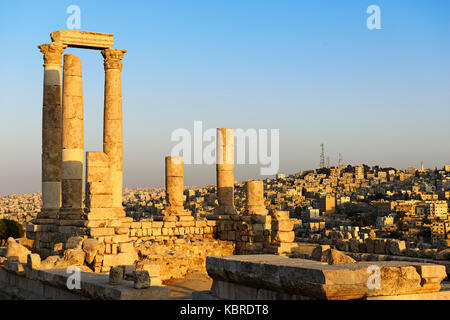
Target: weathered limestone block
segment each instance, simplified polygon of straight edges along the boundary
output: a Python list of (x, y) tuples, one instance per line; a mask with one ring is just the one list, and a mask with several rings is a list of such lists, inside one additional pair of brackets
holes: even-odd
[(113, 228), (90, 228), (88, 231), (88, 232), (90, 236), (95, 238), (96, 237), (107, 236), (111, 236), (115, 234), (115, 229)]
[(88, 207), (93, 208), (111, 208), (113, 205), (114, 200), (112, 194), (92, 194), (87, 198), (86, 202)]
[(138, 289), (142, 289), (150, 287), (150, 277), (148, 272), (144, 270), (142, 271), (135, 271), (133, 272), (134, 280), (134, 288)]
[[(268, 290), (286, 294), (293, 299), (298, 296), (314, 299), (339, 300), (360, 299), (369, 297), (434, 292), (439, 291), (439, 284), (445, 277), (445, 267), (430, 264), (403, 262), (377, 262), (376, 265), (380, 268), (381, 284), (380, 289), (369, 289), (367, 284), (371, 274), (368, 269), (374, 262), (365, 262), (336, 265), (330, 265), (310, 260), (294, 259), (271, 255), (254, 255), (250, 256), (208, 257), (206, 264), (208, 274), (215, 280), (263, 290)], [(219, 290), (214, 293), (218, 298), (225, 298)]]
[[(88, 151), (90, 152), (86, 152), (86, 159), (88, 163), (89, 161), (90, 167), (109, 167), (109, 158), (107, 154), (103, 152), (102, 152)], [(102, 179), (99, 180), (102, 181)], [(93, 181), (95, 180), (90, 180)]]
[(293, 230), (294, 226), (294, 222), (290, 220), (279, 220), (281, 221), (274, 220), (272, 224), (272, 231), (289, 232)]
[(16, 242), (16, 240), (10, 237), (7, 241), (6, 257), (9, 259), (11, 257), (17, 257), (19, 263), (27, 263), (28, 255), (31, 254), (31, 251), (22, 245)]
[(128, 253), (133, 252), (135, 251), (134, 244), (131, 242), (127, 243), (120, 243), (119, 246), (119, 252), (124, 253)]
[(103, 265), (104, 267), (108, 267), (124, 265), (131, 265), (135, 263), (135, 262), (138, 258), (137, 253), (133, 252), (128, 252), (130, 253), (119, 253), (114, 255), (110, 254), (105, 254), (103, 257)]
[(330, 246), (328, 245), (320, 245), (313, 249), (311, 256), (312, 259), (317, 261), (321, 261), (322, 256), (324, 253), (326, 251), (330, 249)]
[(122, 208), (89, 208), (86, 216), (88, 220), (102, 220), (115, 219), (120, 218), (124, 216), (124, 212)]
[(99, 247), (99, 243), (97, 239), (88, 239), (84, 240), (82, 248), (85, 253), (86, 254), (85, 259), (88, 264), (90, 264), (94, 261), (95, 257), (98, 252)]
[(91, 49), (101, 49), (112, 48), (113, 44), (113, 34), (104, 33), (92, 32), (77, 30), (60, 30), (50, 33), (51, 38), (54, 42), (59, 43), (71, 47)]
[(31, 269), (37, 269), (41, 267), (41, 259), (39, 255), (40, 254), (32, 254), (30, 253), (27, 257), (27, 267)]
[(65, 245), (65, 249), (81, 249), (83, 244), (84, 238), (80, 236), (73, 236), (75, 237), (71, 237), (66, 241)]
[(122, 267), (113, 267), (110, 269), (109, 276), (109, 283), (112, 285), (117, 285), (121, 284), (124, 278), (124, 268)]
[(276, 242), (293, 242), (295, 239), (295, 233), (292, 231), (288, 232), (280, 231), (273, 234), (273, 241)]
[(69, 249), (64, 251), (63, 258), (64, 263), (69, 266), (72, 265), (76, 266), (80, 266), (84, 265), (85, 256), (85, 252), (81, 249)]
[(147, 271), (150, 277), (160, 277), (160, 265), (158, 264), (154, 264), (138, 263), (136, 266), (136, 270), (139, 271)]
[(403, 252), (402, 251), (406, 249), (406, 245), (405, 241), (391, 239), (387, 241), (386, 249), (387, 253), (393, 255), (399, 255)]
[[(89, 160), (87, 160), (87, 168), (86, 166), (87, 172), (87, 183), (97, 182), (101, 182), (110, 185), (110, 170), (108, 166), (100, 167), (94, 167), (89, 164)], [(87, 191), (90, 191), (90, 188), (88, 189), (89, 186), (87, 186)]]
[[(103, 181), (101, 182), (88, 182), (86, 185), (86, 191), (90, 194), (112, 194), (112, 188), (111, 184), (107, 181)], [(107, 170), (104, 171), (102, 170), (104, 174), (109, 174), (109, 171)]]
[(428, 264), (426, 265), (415, 265), (416, 270), (421, 277), (421, 284), (423, 291), (433, 292), (440, 290), (440, 284), (445, 278), (447, 274), (445, 266), (441, 265), (434, 265)]
[(288, 220), (289, 218), (289, 211), (274, 211), (273, 215), (273, 219), (278, 220)]
[(355, 263), (356, 261), (352, 258), (337, 250), (331, 249), (327, 249), (323, 254), (321, 258), (321, 262), (325, 262), (329, 264), (330, 265), (344, 264), (351, 263)]

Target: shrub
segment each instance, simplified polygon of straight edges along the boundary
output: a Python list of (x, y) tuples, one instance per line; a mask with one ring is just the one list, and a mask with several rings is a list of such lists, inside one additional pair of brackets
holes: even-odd
[(1, 246), (6, 238), (7, 240), (6, 233), (6, 226), (3, 220), (0, 220), (0, 244)]
[(23, 227), (19, 222), (7, 219), (1, 219), (0, 222), (0, 241), (5, 241), (10, 237), (15, 238), (19, 238), (23, 237), (25, 233)]

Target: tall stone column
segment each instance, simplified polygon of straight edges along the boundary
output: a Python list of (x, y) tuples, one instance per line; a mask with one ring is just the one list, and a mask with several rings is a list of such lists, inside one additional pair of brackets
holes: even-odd
[(122, 207), (123, 173), (123, 134), (122, 111), (121, 73), (122, 67), (122, 60), (127, 50), (115, 49), (105, 49), (101, 52), (104, 58), (105, 80), (104, 105), (104, 123), (103, 148), (105, 153), (110, 157), (111, 181), (113, 200), (113, 207)]
[(183, 157), (175, 157), (169, 156), (165, 158), (166, 196), (167, 208), (162, 212), (166, 216), (171, 216), (190, 215), (190, 212), (184, 209), (183, 201), (184, 183), (184, 178)]
[(83, 102), (82, 79), (82, 67), (80, 59), (76, 56), (71, 54), (64, 55), (63, 79), (63, 95), (62, 120), (63, 124), (62, 133), (62, 198), (61, 219), (66, 219), (73, 220), (81, 218), (83, 203), (83, 174), (84, 152), (83, 119)]
[(62, 128), (61, 95), (61, 67), (62, 55), (67, 46), (54, 42), (55, 43), (43, 44), (38, 47), (43, 54), (44, 62), (44, 78), (43, 101), (42, 136), (42, 211), (40, 217), (45, 218), (56, 218), (61, 205), (61, 190)]
[(234, 205), (234, 176), (233, 172), (234, 166), (234, 129), (218, 128), (217, 133), (217, 192), (219, 206), (216, 210), (216, 214), (222, 215), (235, 214), (236, 212)]

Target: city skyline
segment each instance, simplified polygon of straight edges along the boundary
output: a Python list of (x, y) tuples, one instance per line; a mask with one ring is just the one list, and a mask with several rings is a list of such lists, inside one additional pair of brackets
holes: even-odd
[[(449, 5), (443, 1), (431, 8), (423, 0), (414, 3), (378, 1), (382, 14), (382, 30), (367, 30), (366, 23), (368, 2), (348, 1), (342, 4), (309, 4), (286, 1), (284, 6), (266, 2), (260, 7), (253, 1), (224, 6), (200, 1), (189, 5), (174, 1), (171, 5), (160, 2), (134, 3), (118, 10), (78, 0), (81, 11), (81, 30), (115, 33), (115, 45), (127, 48), (123, 72), (124, 149), (124, 188), (164, 186), (164, 158), (175, 144), (170, 139), (171, 132), (179, 128), (193, 129), (194, 120), (202, 120), (207, 128), (280, 129), (280, 174), (318, 168), (321, 142), (325, 144), (325, 153), (336, 166), (339, 152), (343, 154), (344, 164), (362, 164), (401, 168), (419, 167), (422, 160), (427, 168), (442, 167), (450, 157), (443, 140), (450, 132), (445, 120), (450, 112), (448, 107), (450, 76), (448, 33), (450, 24), (444, 13)], [(0, 194), (40, 192), (40, 182), (42, 79), (42, 56), (36, 46), (49, 40), (43, 36), (55, 30), (66, 29), (67, 7), (73, 3), (63, 2), (48, 9), (27, 1), (3, 6), (0, 36), (6, 49), (1, 63), (5, 76), (1, 79), (3, 115), (0, 127), (4, 152), (1, 158)], [(103, 70), (100, 55), (69, 48), (66, 52), (80, 56), (83, 64), (86, 151), (101, 151), (102, 128), (98, 126), (103, 112)], [(201, 186), (215, 182), (214, 166), (186, 165), (185, 184)], [(258, 165), (235, 166), (236, 180), (261, 179)], [(134, 19), (114, 19), (125, 14), (135, 15)]]

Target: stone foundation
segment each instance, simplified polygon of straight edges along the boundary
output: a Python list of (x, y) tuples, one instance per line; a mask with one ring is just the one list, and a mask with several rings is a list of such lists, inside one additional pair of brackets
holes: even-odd
[(0, 298), (9, 299), (44, 300), (140, 300), (166, 300), (170, 298), (170, 290), (166, 288), (158, 286), (151, 287), (144, 289), (133, 289), (133, 281), (125, 281), (120, 285), (109, 285), (109, 275), (81, 272), (81, 276), (80, 289), (69, 290), (67, 286), (67, 279), (73, 272), (68, 273), (66, 269), (48, 270), (33, 270), (27, 275), (23, 274), (19, 275), (13, 272), (7, 271), (0, 267)]
[[(243, 299), (247, 300), (270, 299), (308, 299), (331, 300), (365, 299), (374, 297), (434, 293), (439, 292), (441, 288), (440, 282), (446, 277), (445, 267), (437, 265), (421, 263), (399, 262), (356, 263), (352, 264), (330, 265), (310, 260), (296, 259), (272, 255), (255, 255), (251, 256), (208, 257), (206, 265), (209, 276), (214, 280), (211, 292), (213, 296), (222, 299)], [(379, 289), (371, 289), (367, 284), (372, 273), (367, 270), (373, 264), (380, 268), (381, 285)]]

